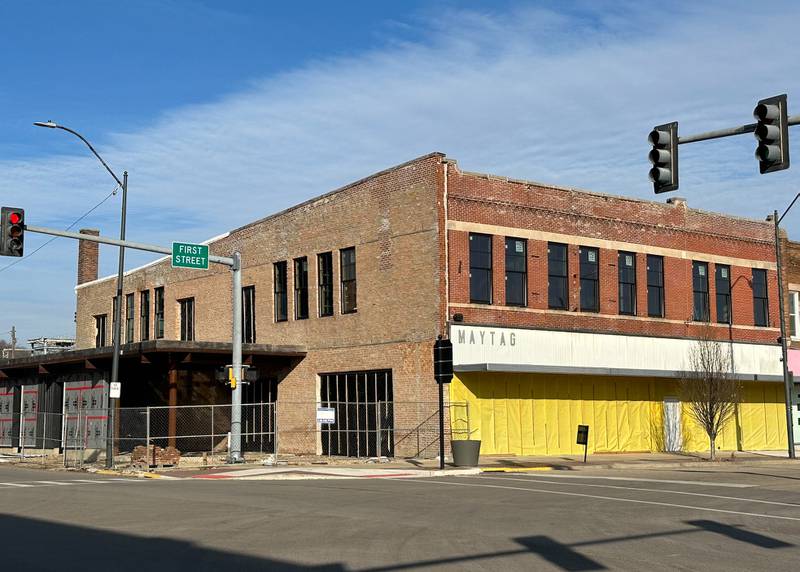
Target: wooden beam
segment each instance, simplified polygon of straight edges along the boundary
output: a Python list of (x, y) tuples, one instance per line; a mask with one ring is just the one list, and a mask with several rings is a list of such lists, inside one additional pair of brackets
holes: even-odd
[(91, 370), (96, 370), (97, 368), (91, 360), (86, 359), (85, 361), (84, 359), (84, 369)]
[(144, 354), (140, 354), (140, 363), (145, 364), (151, 364), (151, 360), (145, 355)]
[(40, 364), (38, 367), (38, 374), (47, 374), (51, 373), (46, 367)]
[(0, 379), (7, 379), (8, 377), (8, 376), (4, 371), (0, 369)]

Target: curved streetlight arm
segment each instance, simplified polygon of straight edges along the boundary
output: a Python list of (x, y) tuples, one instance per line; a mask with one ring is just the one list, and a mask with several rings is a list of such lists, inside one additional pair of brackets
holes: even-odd
[(79, 133), (67, 127), (55, 123), (51, 121), (46, 122), (35, 122), (34, 125), (44, 127), (64, 130), (74, 135), (84, 142), (89, 149), (102, 164), (109, 173), (115, 180), (120, 187), (122, 187), (122, 182), (110, 168), (100, 155), (96, 151), (89, 141)]

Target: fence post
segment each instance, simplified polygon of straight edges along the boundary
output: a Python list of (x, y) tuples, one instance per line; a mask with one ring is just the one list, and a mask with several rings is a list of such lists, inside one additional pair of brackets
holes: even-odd
[(46, 451), (47, 429), (47, 413), (43, 414), (43, 430), (41, 447), (42, 459), (42, 464), (45, 464)]
[(146, 440), (145, 461), (148, 467), (150, 463), (150, 455), (149, 451), (150, 445), (150, 406), (146, 406)]
[(214, 413), (216, 406), (211, 404), (211, 429), (210, 434), (211, 432), (210, 443), (210, 454), (213, 465), (214, 462), (214, 442), (215, 432), (214, 417)]
[(23, 407), (20, 407), (20, 439), (19, 443), (20, 447), (21, 459), (24, 460), (25, 456), (25, 440), (26, 442), (25, 433), (25, 424), (26, 418), (25, 411), (23, 411), (24, 405), (24, 399), (23, 402)]

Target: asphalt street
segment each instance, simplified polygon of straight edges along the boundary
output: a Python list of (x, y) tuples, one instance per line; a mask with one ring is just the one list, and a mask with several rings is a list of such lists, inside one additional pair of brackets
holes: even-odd
[(557, 471), (434, 478), (298, 480), (154, 480), (0, 467), (0, 538), (4, 539), (0, 567), (3, 571), (72, 570), (214, 570), (366, 571), (439, 570), (747, 570), (794, 568), (800, 560), (800, 466), (762, 464), (722, 469)]

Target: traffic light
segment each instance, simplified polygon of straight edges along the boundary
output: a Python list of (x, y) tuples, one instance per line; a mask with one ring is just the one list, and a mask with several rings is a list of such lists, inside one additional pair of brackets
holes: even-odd
[(649, 172), (649, 178), (653, 182), (655, 194), (673, 191), (678, 189), (678, 122), (674, 122), (654, 127), (647, 139), (653, 147), (649, 153), (649, 159), (653, 165)]
[(25, 222), (24, 224), (24, 209), (9, 207), (2, 207), (0, 214), (0, 224), (1, 228), (0, 243), (0, 255), (5, 256), (22, 257), (23, 255)]
[(448, 339), (443, 339), (440, 337), (434, 344), (434, 375), (437, 383), (450, 383), (453, 376), (453, 349), (452, 342)]
[(759, 143), (755, 155), (759, 162), (760, 174), (787, 169), (790, 165), (789, 154), (788, 127), (787, 95), (783, 94), (778, 96), (760, 100), (752, 113), (757, 121), (754, 135)]

